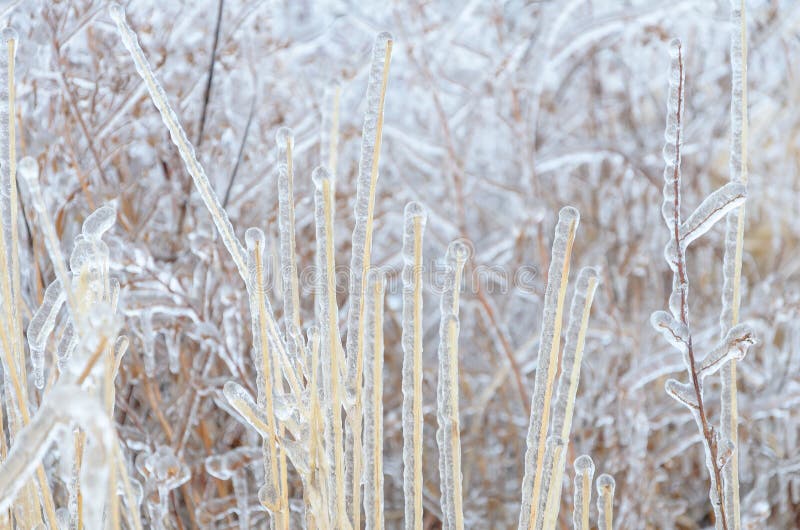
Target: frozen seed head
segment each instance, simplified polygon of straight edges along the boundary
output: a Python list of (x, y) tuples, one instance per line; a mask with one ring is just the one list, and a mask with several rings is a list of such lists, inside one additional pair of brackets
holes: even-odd
[(316, 187), (321, 190), (323, 187), (325, 182), (329, 182), (333, 180), (332, 176), (328, 169), (322, 166), (319, 166), (313, 170), (312, 176), (312, 180)]
[(574, 467), (576, 474), (583, 475), (588, 474), (593, 475), (594, 471), (594, 463), (589, 455), (581, 455), (575, 459), (574, 463)]
[(12, 27), (7, 27), (2, 30), (2, 36), (3, 42), (7, 43), (13, 41), (18, 41), (18, 32)]
[(118, 22), (123, 22), (125, 18), (125, 12), (123, 7), (119, 3), (114, 2), (109, 5), (109, 13), (113, 21)]
[(294, 143), (294, 135), (292, 129), (285, 127), (280, 127), (276, 133), (276, 142), (279, 149), (286, 149), (289, 145)]
[(254, 251), (258, 248), (263, 250), (264, 248), (265, 237), (263, 232), (260, 228), (252, 227), (247, 229), (245, 236), (246, 246), (249, 251)]

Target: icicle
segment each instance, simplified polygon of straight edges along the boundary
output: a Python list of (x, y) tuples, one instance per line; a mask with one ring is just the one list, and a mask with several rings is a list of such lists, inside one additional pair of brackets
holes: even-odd
[(598, 497), (597, 501), (598, 515), (598, 530), (613, 530), (613, 505), (615, 486), (615, 482), (613, 477), (607, 474), (602, 474), (598, 477), (596, 486)]
[(270, 427), (266, 417), (250, 395), (240, 384), (230, 381), (223, 386), (223, 394), (230, 405), (237, 411), (244, 421), (261, 435), (265, 440), (271, 437)]
[(422, 489), (423, 485), (422, 468), (422, 441), (423, 425), (422, 402), (422, 383), (423, 379), (422, 350), (423, 286), (422, 279), (423, 237), (427, 219), (425, 211), (419, 203), (411, 202), (406, 205), (404, 214), (403, 257), (404, 265), (402, 274), (403, 286), (402, 340), (403, 356), (402, 381), (403, 404), (402, 409), (403, 439), (403, 485), (405, 509), (405, 530), (422, 530)]
[(575, 470), (574, 487), (573, 518), (573, 526), (575, 530), (590, 530), (589, 515), (592, 492), (591, 487), (595, 469), (592, 459), (587, 455), (582, 455), (575, 459), (573, 466)]
[(365, 525), (367, 530), (382, 530), (384, 526), (383, 431), (383, 337), (383, 312), (385, 277), (381, 272), (373, 270), (368, 274), (367, 283), (365, 325), (366, 330), (365, 341), (365, 362), (364, 393), (365, 397), (364, 418), (364, 469), (363, 473)]
[(90, 239), (99, 240), (105, 232), (112, 228), (116, 220), (116, 211), (112, 206), (104, 205), (92, 212), (84, 221), (82, 228), (82, 233), (85, 237)]
[(146, 376), (150, 379), (154, 378), (156, 366), (154, 345), (155, 339), (152, 322), (152, 311), (148, 308), (143, 311), (140, 317), (143, 348), (144, 367)]
[(522, 501), (520, 510), (519, 525), (520, 530), (530, 530), (535, 523), (538, 501), (541, 494), (541, 483), (545, 452), (545, 445), (549, 426), (552, 392), (557, 368), (562, 324), (562, 316), (568, 278), (572, 246), (579, 221), (579, 212), (571, 207), (564, 207), (559, 213), (559, 219), (555, 232), (544, 300), (544, 308), (534, 391), (531, 403), (531, 416), (526, 440), (525, 469), (522, 488)]
[(34, 314), (28, 326), (27, 335), (36, 387), (40, 389), (44, 388), (44, 353), (48, 339), (55, 326), (57, 315), (65, 300), (64, 293), (58, 280), (54, 280), (45, 290), (42, 304)]
[[(569, 319), (553, 414), (552, 429), (553, 437), (557, 438), (562, 445), (567, 445), (570, 437), (574, 407), (579, 383), (583, 352), (593, 298), (598, 282), (598, 273), (594, 268), (582, 268), (579, 273), (569, 312)], [(546, 505), (538, 508), (537, 513), (545, 528), (555, 528), (560, 504), (564, 470), (566, 463), (566, 450), (553, 451), (555, 459), (551, 460), (545, 459), (545, 469), (549, 471), (549, 476), (543, 477), (542, 491), (546, 493), (541, 500), (546, 500)]]
[(349, 301), (347, 328), (346, 355), (347, 366), (346, 389), (348, 410), (345, 483), (348, 512), (355, 528), (360, 528), (360, 486), (354, 477), (361, 477), (361, 439), (363, 359), (364, 328), (363, 324), (365, 283), (366, 275), (371, 263), (374, 211), (382, 133), (384, 107), (393, 37), (387, 33), (381, 33), (376, 38), (373, 48), (366, 98), (367, 108), (364, 120), (354, 213), (355, 221), (352, 237), (352, 250), (350, 268)]

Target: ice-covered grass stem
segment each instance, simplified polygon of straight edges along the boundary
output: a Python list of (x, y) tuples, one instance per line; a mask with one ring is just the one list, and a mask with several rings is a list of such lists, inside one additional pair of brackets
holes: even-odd
[[(747, 97), (747, 37), (745, 0), (731, 0), (731, 33), (730, 50), (731, 72), (731, 127), (730, 150), (730, 181), (747, 186), (748, 172), (747, 132), (748, 128)], [(739, 459), (737, 365), (734, 359), (721, 369), (721, 407), (720, 434), (732, 442), (733, 450), (728, 464), (723, 470), (724, 487), (723, 492), (725, 510), (730, 514), (732, 529), (739, 530), (741, 526), (739, 483)], [(727, 214), (723, 266), (722, 312), (720, 317), (721, 331), (723, 338), (731, 328), (739, 323), (739, 313), (741, 302), (741, 279), (745, 213), (745, 203)]]
[(423, 373), (422, 357), (423, 351), (423, 282), (422, 274), (423, 246), (423, 238), (427, 217), (426, 212), (418, 202), (411, 202), (406, 205), (404, 215), (404, 226), (402, 251), (404, 264), (403, 269), (402, 347), (403, 351), (402, 380), (403, 481), (405, 530), (421, 530), (423, 521), (422, 498), (423, 481), (422, 470), (423, 435), (422, 391)]
[(363, 421), (363, 384), (365, 327), (363, 323), (365, 304), (366, 277), (371, 264), (374, 213), (382, 138), (385, 103), (393, 41), (389, 33), (383, 32), (376, 37), (373, 47), (366, 98), (367, 108), (364, 120), (354, 208), (355, 222), (352, 236), (346, 352), (347, 431), (345, 452), (346, 464), (345, 486), (347, 490), (348, 510), (354, 528), (360, 528), (361, 486), (359, 482), (363, 468), (361, 442)]
[(534, 389), (531, 404), (531, 414), (526, 441), (525, 466), (522, 488), (522, 497), (518, 527), (522, 530), (530, 530), (536, 522), (542, 486), (547, 435), (550, 422), (551, 401), (553, 392), (553, 385), (557, 371), (562, 327), (562, 317), (567, 288), (572, 248), (579, 220), (578, 211), (571, 207), (564, 207), (560, 212), (555, 231), (545, 294), (543, 319)]
[(458, 338), (459, 332), (459, 305), (460, 291), (464, 267), (469, 256), (469, 250), (463, 242), (456, 240), (449, 245), (445, 256), (446, 268), (444, 288), (440, 299), (440, 317), (438, 359), (439, 374), (437, 388), (437, 409), (438, 429), (436, 435), (439, 453), (441, 503), (443, 518), (443, 528), (447, 530), (463, 530), (464, 524), (460, 435)]

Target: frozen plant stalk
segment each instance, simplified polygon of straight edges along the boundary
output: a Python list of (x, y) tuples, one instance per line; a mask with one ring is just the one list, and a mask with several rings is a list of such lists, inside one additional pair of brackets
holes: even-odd
[[(569, 312), (569, 320), (555, 403), (552, 430), (564, 447), (569, 443), (575, 401), (577, 393), (586, 334), (593, 298), (598, 282), (598, 275), (596, 269), (585, 267), (579, 273)], [(545, 469), (549, 470), (544, 477), (542, 500), (547, 500), (543, 511), (541, 506), (537, 509), (539, 519), (544, 518), (544, 529), (555, 529), (560, 504), (566, 458), (566, 447), (553, 454), (554, 458), (545, 461)]]
[(383, 354), (384, 350), (383, 331), (383, 306), (385, 283), (385, 275), (372, 269), (368, 274), (365, 325), (366, 329), (364, 393), (365, 397), (364, 420), (364, 459), (365, 465), (363, 475), (365, 524), (366, 530), (384, 530), (383, 445)]
[(590, 530), (589, 515), (592, 492), (592, 483), (595, 467), (591, 458), (587, 455), (581, 455), (575, 460), (573, 465), (575, 470), (574, 485), (573, 518), (573, 526), (574, 530)]
[(543, 319), (534, 389), (531, 406), (531, 416), (526, 440), (525, 469), (522, 487), (522, 497), (519, 520), (519, 530), (530, 530), (536, 521), (542, 487), (542, 480), (547, 436), (549, 425), (553, 385), (557, 369), (562, 325), (562, 316), (568, 280), (572, 247), (579, 220), (579, 212), (573, 207), (563, 207), (559, 213), (559, 219), (556, 226), (545, 294)]
[(443, 518), (443, 529), (448, 530), (464, 530), (459, 407), (458, 348), (459, 322), (459, 294), (464, 266), (468, 256), (468, 249), (461, 241), (454, 241), (448, 247), (446, 257), (446, 266), (445, 281), (440, 306), (441, 319), (439, 328), (440, 340), (438, 352), (439, 368), (439, 376), (437, 388), (437, 409), (438, 429), (436, 435), (439, 452), (441, 503)]
[(384, 109), (392, 45), (392, 35), (384, 32), (376, 37), (373, 48), (366, 99), (367, 109), (364, 120), (355, 205), (355, 224), (352, 236), (352, 251), (350, 268), (349, 304), (347, 328), (347, 420), (346, 470), (345, 485), (347, 489), (348, 513), (352, 518), (354, 528), (360, 528), (360, 483), (353, 477), (361, 477), (361, 460), (362, 398), (364, 341), (365, 330), (363, 325), (365, 286), (366, 275), (371, 263), (374, 209), (382, 135)]
[(402, 274), (403, 282), (402, 337), (403, 358), (402, 379), (403, 404), (402, 408), (403, 452), (403, 483), (405, 510), (405, 530), (422, 530), (422, 490), (423, 486), (422, 469), (422, 436), (423, 432), (422, 393), (423, 370), (422, 363), (422, 311), (423, 307), (422, 288), (422, 260), (423, 238), (427, 216), (420, 203), (412, 202), (406, 205), (404, 215), (403, 257), (404, 265)]
[(613, 503), (615, 488), (615, 480), (611, 475), (603, 474), (597, 478), (597, 491), (598, 497), (597, 501), (598, 515), (598, 530), (613, 530)]
[[(731, 41), (730, 46), (731, 74), (731, 112), (730, 178), (731, 182), (747, 186), (748, 166), (747, 143), (748, 120), (747, 109), (747, 41), (745, 0), (731, 0)], [(736, 361), (732, 359), (722, 370), (720, 434), (731, 442), (733, 449), (729, 462), (723, 469), (723, 494), (725, 510), (730, 514), (731, 526), (736, 530), (741, 528), (739, 477), (737, 372)], [(727, 215), (723, 264), (722, 312), (720, 320), (722, 337), (739, 322), (740, 294), (745, 208), (744, 203)]]
[(323, 398), (322, 408), (324, 415), (325, 446), (328, 465), (334, 468), (329, 471), (328, 484), (330, 512), (336, 516), (336, 526), (343, 529), (351, 527), (347, 516), (344, 471), (342, 412), (343, 401), (342, 376), (343, 360), (337, 320), (338, 310), (336, 295), (333, 222), (334, 217), (333, 177), (324, 167), (319, 167), (314, 170), (312, 177), (315, 185), (315, 213), (317, 248), (318, 286), (319, 293), (318, 310), (322, 341)]

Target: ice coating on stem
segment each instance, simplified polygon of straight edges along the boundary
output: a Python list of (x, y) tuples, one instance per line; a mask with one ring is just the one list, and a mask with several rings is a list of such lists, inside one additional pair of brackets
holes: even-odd
[(423, 427), (422, 404), (422, 390), (423, 370), (422, 361), (423, 333), (422, 324), (423, 296), (422, 269), (423, 237), (427, 219), (426, 212), (418, 202), (411, 202), (406, 205), (404, 215), (404, 226), (402, 251), (404, 264), (402, 274), (403, 285), (402, 340), (403, 355), (402, 384), (403, 401), (402, 410), (403, 440), (403, 485), (405, 509), (405, 530), (422, 530), (422, 439)]
[(559, 219), (555, 229), (547, 283), (544, 299), (544, 308), (535, 383), (531, 404), (531, 416), (526, 440), (525, 471), (523, 479), (519, 526), (520, 530), (530, 530), (535, 522), (535, 515), (541, 490), (541, 483), (546, 440), (549, 426), (551, 402), (559, 352), (563, 310), (569, 271), (571, 251), (579, 220), (579, 212), (573, 207), (563, 207), (559, 213)]
[(438, 427), (436, 435), (439, 452), (441, 502), (443, 517), (443, 528), (450, 530), (460, 530), (464, 529), (459, 406), (459, 364), (458, 360), (459, 310), (459, 295), (464, 265), (468, 257), (468, 248), (460, 241), (454, 241), (448, 247), (446, 257), (446, 271), (440, 305), (441, 318), (439, 332), (440, 339), (438, 351), (439, 373), (437, 388), (437, 413)]
[(143, 311), (141, 317), (141, 326), (143, 349), (144, 369), (148, 378), (154, 378), (156, 366), (155, 355), (155, 349), (154, 345), (155, 339), (152, 322), (153, 318), (152, 311), (148, 308)]
[(89, 433), (93, 446), (86, 454), (86, 464), (82, 468), (82, 478), (84, 501), (84, 523), (87, 528), (103, 528), (103, 513), (106, 497), (107, 476), (110, 465), (115, 437), (113, 427), (97, 399), (76, 386), (62, 383), (54, 387), (46, 396), (39, 411), (29, 424), (18, 433), (14, 443), (0, 469), (0, 511), (6, 511), (15, 499), (17, 493), (32, 475), (52, 442), (61, 435), (68, 432), (71, 424), (77, 424)]
[(439, 373), (437, 413), (438, 427), (436, 436), (439, 453), (441, 504), (443, 517), (442, 528), (448, 530), (464, 530), (461, 465), (459, 408), (458, 399), (458, 360), (457, 339), (459, 331), (458, 317), (452, 313), (442, 317), (440, 328), (441, 335), (438, 354), (439, 358)]
[(589, 518), (592, 493), (592, 484), (595, 468), (593, 461), (588, 455), (582, 455), (575, 459), (573, 466), (575, 470), (574, 485), (573, 520), (573, 526), (575, 530), (590, 530)]
[(686, 220), (681, 227), (681, 243), (686, 247), (693, 241), (705, 234), (708, 230), (728, 213), (745, 202), (746, 194), (745, 186), (736, 182), (730, 182), (710, 194)]
[(320, 325), (323, 384), (323, 397), (322, 408), (324, 416), (325, 443), (326, 457), (332, 468), (328, 475), (328, 490), (330, 494), (330, 513), (337, 514), (337, 525), (346, 528), (350, 526), (347, 518), (344, 467), (342, 416), (343, 397), (342, 372), (343, 364), (341, 343), (338, 329), (333, 229), (334, 208), (333, 189), (333, 177), (324, 167), (317, 167), (312, 175), (315, 186), (315, 210), (318, 277), (318, 318)]
[(227, 381), (223, 388), (223, 394), (228, 402), (239, 414), (245, 421), (249, 425), (265, 439), (269, 439), (271, 435), (269, 426), (265, 415), (257, 405), (250, 394), (240, 385), (232, 381)]
[[(584, 267), (579, 273), (569, 312), (569, 318), (553, 414), (552, 435), (567, 446), (570, 437), (575, 401), (577, 394), (585, 341), (594, 294), (598, 284), (598, 273), (594, 268)], [(549, 477), (543, 477), (543, 491), (547, 493), (545, 511), (539, 510), (539, 519), (544, 518), (544, 528), (554, 528), (560, 505), (564, 471), (566, 463), (566, 450), (553, 451), (553, 460), (545, 459), (545, 469), (549, 469)]]
[(348, 409), (345, 486), (347, 490), (347, 500), (348, 512), (352, 517), (354, 527), (360, 528), (360, 486), (354, 478), (361, 475), (361, 423), (364, 327), (362, 322), (364, 313), (365, 278), (371, 263), (373, 222), (382, 135), (384, 107), (393, 37), (387, 33), (380, 33), (376, 38), (373, 46), (366, 98), (366, 113), (364, 118), (354, 211), (355, 224), (352, 235), (346, 353), (347, 374), (345, 383)]
[(696, 370), (699, 377), (704, 378), (720, 370), (724, 364), (731, 360), (738, 361), (742, 360), (751, 346), (756, 342), (755, 337), (755, 333), (750, 325), (745, 323), (737, 325), (730, 329), (721, 342), (700, 361), (697, 362)]
[(104, 205), (92, 212), (84, 221), (82, 225), (82, 234), (86, 237), (92, 239), (100, 239), (105, 232), (112, 228), (116, 220), (116, 210), (112, 207), (108, 205)]
[(109, 7), (109, 12), (118, 29), (122, 42), (134, 61), (137, 71), (144, 81), (151, 98), (161, 115), (163, 121), (204, 203), (209, 211), (225, 245), (238, 269), (241, 276), (246, 280), (247, 275), (245, 251), (235, 233), (232, 225), (209, 181), (203, 167), (197, 159), (194, 148), (188, 138), (175, 113), (169, 104), (165, 91), (155, 77), (151, 67), (140, 46), (136, 34), (126, 22), (124, 9), (118, 3), (112, 3)]
[(19, 164), (19, 174), (27, 183), (33, 207), (36, 212), (39, 224), (44, 236), (45, 244), (57, 277), (61, 283), (72, 318), (76, 317), (75, 305), (71, 289), (71, 285), (63, 255), (60, 248), (60, 244), (53, 224), (44, 202), (39, 181), (39, 171), (37, 162), (30, 157), (24, 157)]
[(35, 383), (37, 388), (42, 389), (44, 385), (44, 351), (46, 347), (48, 338), (55, 326), (57, 315), (64, 303), (65, 297), (59, 281), (55, 280), (46, 288), (41, 306), (35, 312), (28, 326), (27, 335), (30, 351)]
[(259, 492), (259, 498), (263, 505), (272, 513), (274, 520), (282, 519), (287, 508), (282, 505), (282, 486), (279, 480), (279, 458), (277, 450), (273, 390), (273, 375), (275, 368), (268, 337), (266, 312), (267, 312), (263, 259), (265, 244), (265, 236), (259, 228), (250, 228), (246, 231), (245, 238), (247, 249), (248, 293), (251, 315), (251, 327), (253, 339), (253, 362), (256, 367), (258, 396), (257, 401), (260, 410), (264, 411), (268, 428), (269, 437), (263, 440), (263, 454), (264, 484)]
[[(731, 133), (729, 166), (731, 182), (748, 185), (748, 162), (747, 47), (746, 6), (744, 0), (731, 0), (731, 31), (730, 50), (731, 72)], [(738, 423), (737, 366), (736, 361), (730, 361), (721, 371), (721, 405), (720, 434), (731, 441), (734, 447), (728, 463), (723, 469), (723, 501), (726, 513), (730, 514), (733, 530), (739, 530), (741, 526), (738, 461)], [(730, 327), (737, 325), (739, 320), (741, 277), (745, 214), (745, 206), (744, 203), (727, 215), (723, 264), (722, 310), (720, 315), (721, 335), (725, 335)]]
[(383, 355), (384, 351), (383, 332), (383, 307), (385, 283), (385, 275), (379, 271), (370, 270), (367, 280), (367, 293), (365, 321), (366, 333), (365, 339), (364, 390), (365, 399), (364, 414), (364, 468), (363, 472), (365, 524), (366, 530), (382, 530), (384, 525), (383, 432)]
[(611, 475), (605, 474), (601, 474), (597, 479), (596, 483), (598, 499), (597, 498), (598, 520), (598, 530), (613, 530), (613, 505), (615, 486), (615, 480)]
[(678, 252), (677, 246), (679, 234), (676, 225), (680, 220), (680, 209), (681, 205), (680, 186), (681, 172), (680, 174), (681, 154), (680, 150), (683, 107), (684, 77), (681, 49), (681, 42), (675, 38), (670, 44), (669, 90), (667, 104), (667, 115), (664, 139), (663, 158), (665, 163), (662, 211), (662, 215), (670, 234), (670, 241), (667, 245), (665, 253), (666, 259), (673, 271), (677, 270)]
[(660, 310), (654, 312), (651, 316), (650, 322), (654, 329), (662, 334), (665, 339), (680, 352), (685, 353), (687, 352), (689, 337), (689, 331), (687, 326), (678, 320), (669, 312)]
[(295, 351), (296, 337), (300, 334), (299, 299), (299, 292), (296, 259), (294, 192), (294, 175), (292, 155), (294, 147), (294, 138), (292, 130), (282, 126), (276, 134), (278, 178), (278, 189), (280, 248), (281, 275), (283, 286), (283, 296), (284, 318), (286, 330), (287, 346), (291, 353)]

